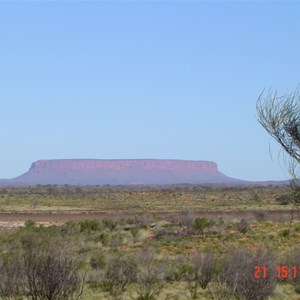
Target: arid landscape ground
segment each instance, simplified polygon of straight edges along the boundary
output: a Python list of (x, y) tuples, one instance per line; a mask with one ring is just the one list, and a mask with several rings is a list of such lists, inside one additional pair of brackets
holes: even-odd
[[(25, 222), (28, 220), (32, 220), (38, 224), (45, 226), (56, 225), (61, 225), (69, 221), (96, 220), (94, 219), (111, 218), (130, 217), (135, 216), (136, 213), (127, 212), (123, 213), (87, 211), (83, 212), (70, 210), (70, 211), (55, 212), (49, 211), (51, 212), (4, 212), (0, 213), (0, 230), (2, 231), (19, 228), (25, 226)], [(234, 211), (229, 211), (225, 212), (219, 211), (204, 211), (198, 210), (193, 212), (193, 214), (216, 220), (220, 218), (229, 219), (240, 219), (244, 218), (250, 220), (254, 220), (258, 215), (262, 214), (265, 221), (278, 222), (283, 222), (289, 220), (292, 214), (295, 221), (300, 220), (300, 218), (295, 211), (289, 210), (274, 210), (270, 211), (260, 210)], [(158, 217), (163, 217), (166, 213), (156, 212), (152, 214)], [(175, 216), (181, 213), (173, 212), (174, 217)]]
[[(144, 186), (101, 186), (37, 185), (35, 186), (1, 187), (0, 191), (1, 277), (10, 279), (9, 284), (0, 286), (0, 296), (4, 299), (33, 299), (34, 290), (26, 284), (32, 272), (37, 279), (36, 286), (51, 289), (42, 279), (52, 277), (41, 272), (36, 273), (28, 264), (39, 267), (53, 258), (56, 267), (50, 272), (70, 272), (63, 263), (75, 264), (73, 281), (59, 287), (56, 295), (50, 299), (145, 299), (297, 299), (300, 276), (292, 271), (294, 267), (299, 268), (300, 254), (299, 246), (300, 230), (300, 217), (291, 201), (289, 186), (283, 185), (250, 186), (236, 185), (188, 185)], [(267, 279), (260, 269), (255, 273), (256, 267), (268, 266)], [(289, 277), (276, 268), (289, 268)], [(21, 282), (20, 289), (12, 289), (11, 283)], [(40, 294), (39, 299), (49, 299)]]
[[(130, 217), (139, 214), (152, 214), (159, 217), (163, 217), (170, 214), (177, 215), (184, 211), (190, 211), (197, 215), (216, 220), (220, 218), (229, 219), (240, 219), (245, 218), (249, 220), (254, 220), (260, 211), (264, 220), (277, 222), (289, 220), (292, 212), (291, 205), (280, 205), (280, 198), (288, 194), (288, 188), (284, 185), (273, 186), (211, 185), (180, 185), (158, 186), (93, 186), (81, 187), (77, 186), (40, 185), (29, 187), (0, 187), (0, 201), (1, 205), (0, 220), (0, 228), (15, 228), (23, 225), (26, 220), (30, 219), (38, 223), (47, 225), (54, 224), (59, 225), (68, 221), (93, 220), (91, 219)], [(294, 219), (299, 217), (294, 211)]]

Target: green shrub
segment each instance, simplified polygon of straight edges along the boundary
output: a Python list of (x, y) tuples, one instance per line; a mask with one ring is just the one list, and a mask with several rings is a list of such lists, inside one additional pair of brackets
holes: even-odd
[(111, 235), (109, 239), (108, 245), (111, 247), (117, 247), (121, 246), (124, 242), (124, 239), (122, 235), (118, 233), (115, 233)]
[(112, 291), (113, 287), (112, 289), (112, 285), (109, 281), (105, 280), (102, 280), (102, 281), (98, 283), (98, 287), (104, 292), (108, 292)]
[(193, 267), (190, 263), (190, 262), (185, 259), (182, 259), (181, 257), (181, 262), (179, 258), (179, 260), (176, 264), (174, 269), (171, 275), (175, 281), (179, 281), (186, 276), (186, 274), (192, 273)]
[(127, 289), (129, 285), (136, 281), (137, 267), (136, 263), (132, 257), (126, 256), (123, 254), (118, 254), (113, 256), (109, 259), (105, 269), (104, 279), (102, 285), (103, 290), (109, 292), (114, 299), (120, 299)]
[(67, 221), (65, 224), (66, 227), (72, 229), (79, 228), (79, 226), (78, 222), (72, 221)]
[(280, 234), (281, 237), (288, 237), (290, 233), (290, 230), (289, 229), (285, 229), (281, 231)]
[(104, 218), (102, 221), (102, 222), (106, 228), (110, 229), (110, 231), (114, 230), (116, 226), (116, 222), (112, 219)]
[(109, 235), (108, 233), (102, 232), (100, 236), (100, 240), (104, 246), (107, 246), (109, 241)]
[(275, 199), (278, 204), (281, 205), (286, 205), (290, 204), (292, 199), (291, 195), (286, 194), (284, 195), (279, 196)]
[(193, 223), (193, 229), (197, 231), (203, 235), (204, 235), (204, 233), (205, 229), (215, 224), (216, 223), (212, 220), (208, 219), (204, 217), (196, 217)]
[(101, 253), (94, 254), (90, 259), (90, 264), (93, 269), (104, 269), (106, 265), (106, 262), (104, 254), (100, 252)]
[(131, 233), (134, 239), (135, 238), (136, 238), (138, 234), (139, 230), (140, 229), (136, 226), (132, 227), (128, 230), (131, 232)]
[(30, 219), (26, 221), (25, 224), (25, 228), (27, 229), (31, 229), (36, 226), (36, 222)]
[(300, 232), (300, 223), (296, 223), (298, 224), (295, 224), (294, 230), (297, 232)]
[(97, 220), (84, 220), (79, 222), (80, 228), (80, 232), (88, 232), (97, 231), (101, 231), (103, 228), (102, 224)]

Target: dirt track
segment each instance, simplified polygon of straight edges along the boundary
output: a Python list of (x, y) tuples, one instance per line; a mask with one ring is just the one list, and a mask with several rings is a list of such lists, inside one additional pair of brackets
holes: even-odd
[[(115, 212), (90, 212), (66, 211), (64, 212), (5, 212), (0, 213), (0, 231), (5, 231), (24, 226), (24, 223), (29, 219), (45, 226), (54, 225), (60, 225), (72, 220), (77, 221), (87, 219), (100, 219), (106, 217), (129, 217), (138, 213), (123, 212), (119, 213)], [(203, 211), (197, 211), (192, 214), (204, 216), (208, 218), (217, 219), (222, 218), (231, 220), (244, 218), (249, 220), (253, 220), (255, 219), (260, 220), (282, 222), (289, 221), (291, 218), (291, 211), (282, 211), (278, 210), (270, 211), (265, 211), (262, 210), (258, 211), (232, 211), (228, 212), (222, 211), (215, 211), (211, 212)], [(153, 215), (161, 216), (169, 214), (165, 212), (154, 212)], [(300, 216), (294, 211), (293, 216), (294, 220), (300, 220)], [(171, 214), (177, 214), (175, 212)]]

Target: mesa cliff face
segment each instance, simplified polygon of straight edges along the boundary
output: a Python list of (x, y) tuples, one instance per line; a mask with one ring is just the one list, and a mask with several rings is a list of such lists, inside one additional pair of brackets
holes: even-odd
[(188, 183), (192, 184), (209, 183), (238, 183), (238, 180), (230, 178), (219, 172), (216, 163), (209, 161), (172, 160), (144, 159), (123, 160), (119, 159), (114, 160), (80, 159), (61, 159), (59, 160), (40, 160), (32, 163), (30, 170), (22, 175), (13, 179), (9, 180), (9, 184), (24, 184), (28, 185), (37, 184), (69, 184), (92, 185), (101, 185), (108, 184), (115, 185), (146, 184), (169, 184)]
[(30, 170), (48, 170), (71, 169), (111, 169), (116, 170), (137, 168), (140, 169), (184, 169), (204, 170), (217, 171), (217, 164), (213, 162), (207, 161), (199, 161), (177, 160), (160, 160), (154, 159), (142, 160), (144, 159), (136, 160), (125, 160), (121, 159), (111, 160), (80, 159), (79, 159), (63, 159), (59, 160), (39, 160), (33, 163), (32, 164)]

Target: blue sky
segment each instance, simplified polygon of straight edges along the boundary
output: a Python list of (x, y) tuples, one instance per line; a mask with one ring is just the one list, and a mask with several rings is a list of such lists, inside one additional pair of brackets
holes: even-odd
[(249, 180), (288, 179), (288, 173), (282, 159), (278, 159), (279, 148), (257, 122), (255, 107), (257, 98), (264, 88), (275, 88), (282, 94), (292, 91), (299, 83), (300, 57), (300, 2), (178, 1), (18, 1), (0, 1), (0, 120), (1, 132), (0, 178), (11, 178), (25, 172), (33, 161), (40, 159), (73, 158), (156, 158), (207, 160), (218, 162), (219, 170), (232, 177)]

